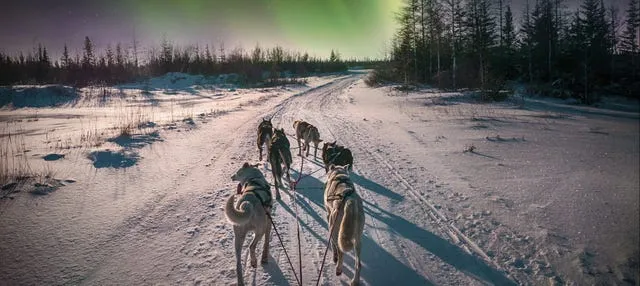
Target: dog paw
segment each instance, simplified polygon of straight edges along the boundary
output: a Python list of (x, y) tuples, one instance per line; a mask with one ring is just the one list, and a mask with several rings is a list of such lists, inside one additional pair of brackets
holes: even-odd
[(256, 268), (257, 266), (257, 261), (253, 259), (250, 261), (251, 267)]
[(333, 262), (336, 263), (337, 263), (338, 259), (338, 257), (336, 256), (333, 257)]
[(340, 269), (336, 269), (336, 276), (340, 276), (342, 274), (342, 270)]

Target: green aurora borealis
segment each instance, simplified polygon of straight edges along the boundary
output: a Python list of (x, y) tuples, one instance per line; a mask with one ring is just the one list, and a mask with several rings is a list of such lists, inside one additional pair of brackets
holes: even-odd
[(278, 44), (290, 49), (305, 51), (320, 56), (325, 56), (333, 49), (337, 49), (345, 57), (380, 57), (385, 42), (391, 39), (395, 29), (394, 14), (402, 4), (401, 0), (257, 0), (215, 1), (198, 0), (176, 1), (128, 0), (120, 2), (121, 8), (129, 12), (138, 31), (145, 39), (158, 41), (163, 35), (180, 44), (218, 44), (223, 41), (227, 49), (238, 47), (250, 49), (258, 43), (262, 46), (268, 47)]

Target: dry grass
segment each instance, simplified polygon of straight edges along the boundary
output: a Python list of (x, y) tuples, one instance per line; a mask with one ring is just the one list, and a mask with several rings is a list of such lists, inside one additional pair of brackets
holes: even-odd
[(136, 133), (136, 131), (141, 129), (146, 130), (148, 126), (152, 123), (152, 113), (148, 113), (146, 108), (141, 106), (129, 107), (122, 106), (118, 109), (121, 111), (117, 116), (115, 129), (117, 133), (116, 136), (129, 137)]
[(27, 158), (27, 151), (24, 139), (23, 130), (20, 128), (14, 129), (8, 124), (0, 130), (0, 199), (7, 197), (10, 194), (19, 191), (20, 186), (30, 181), (38, 176), (31, 167)]
[(104, 140), (103, 136), (101, 136), (105, 133), (97, 131), (99, 130), (94, 125), (94, 128), (86, 129), (81, 129), (80, 140), (81, 145), (91, 147), (98, 147), (102, 145)]
[(61, 185), (60, 181), (55, 179), (57, 172), (49, 167), (49, 165), (45, 165), (44, 169), (33, 176), (31, 181), (33, 184), (28, 188), (30, 193), (33, 195), (46, 195), (58, 189)]
[(30, 178), (32, 174), (31, 168), (27, 160), (26, 153), (26, 147), (22, 129), (12, 130), (8, 124), (1, 129), (0, 140), (0, 185), (4, 186), (5, 184), (23, 180)]

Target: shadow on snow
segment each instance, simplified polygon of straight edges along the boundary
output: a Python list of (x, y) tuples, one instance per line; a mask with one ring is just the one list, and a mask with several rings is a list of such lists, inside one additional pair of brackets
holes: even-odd
[[(461, 248), (438, 236), (400, 217), (369, 203), (364, 199), (366, 213), (369, 221), (374, 218), (387, 225), (388, 229), (401, 237), (405, 237), (459, 270), (481, 281), (497, 285), (516, 285), (508, 278), (504, 274), (488, 265), (482, 260), (465, 252)], [(363, 268), (360, 278), (372, 285), (388, 285), (397, 284), (400, 280), (406, 285), (433, 285), (427, 279), (395, 257), (367, 235), (363, 235), (362, 242), (362, 254)], [(307, 176), (298, 183), (299, 193), (319, 207), (324, 209), (324, 183), (315, 177)], [(308, 224), (300, 220), (302, 229), (308, 231), (316, 238), (322, 241), (323, 245), (327, 244), (328, 228), (325, 213), (320, 214), (303, 199), (297, 199), (300, 205), (325, 231), (321, 234), (314, 232)], [(361, 186), (358, 192), (362, 192), (364, 188), (397, 201), (403, 201), (402, 196), (377, 183), (354, 173), (350, 173), (354, 182)], [(353, 258), (350, 253), (345, 257), (344, 272), (348, 277), (352, 277)], [(294, 212), (287, 204), (281, 203), (283, 209), (294, 216)], [(327, 262), (329, 266), (336, 266), (331, 261), (331, 255), (327, 254)], [(327, 275), (333, 275), (333, 267), (328, 267)], [(297, 178), (300, 174), (292, 170), (293, 178)], [(379, 271), (385, 269), (389, 271)]]

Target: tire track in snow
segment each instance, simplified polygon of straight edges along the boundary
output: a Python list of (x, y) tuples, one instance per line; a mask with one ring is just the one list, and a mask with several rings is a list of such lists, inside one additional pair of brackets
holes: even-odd
[[(340, 122), (336, 122), (334, 114), (331, 114), (332, 108), (343, 103), (339, 97), (344, 94), (344, 90), (360, 78), (352, 78), (336, 85), (336, 87), (313, 96), (307, 97), (305, 102), (301, 100), (294, 102), (289, 107), (294, 111), (287, 115), (294, 115), (291, 120), (300, 118), (309, 122), (317, 126), (320, 130), (320, 134), (331, 134), (335, 139), (334, 130), (339, 131), (342, 127)], [(389, 246), (385, 241), (397, 244), (401, 244), (391, 236), (387, 239), (382, 239), (380, 233), (380, 228), (375, 219), (368, 218), (367, 223), (373, 225), (374, 241), (381, 243), (382, 248), (375, 251), (369, 255), (383, 256), (389, 255), (384, 249)], [(351, 258), (351, 254), (347, 254), (344, 266), (345, 270), (352, 271), (353, 260)], [(331, 277), (335, 277), (329, 269), (322, 274), (322, 279), (324, 283), (332, 281)], [(407, 257), (413, 257), (403, 245), (400, 245), (397, 250)], [(406, 261), (410, 263), (413, 269), (417, 269), (416, 265), (424, 261), (416, 259), (411, 259)], [(378, 280), (367, 280), (366, 273), (361, 279), (364, 284), (373, 283)], [(366, 192), (360, 191), (364, 199), (372, 201), (377, 205), (378, 203), (371, 199)], [(365, 230), (366, 237), (372, 228), (368, 226)], [(368, 261), (364, 260), (363, 265), (374, 263), (376, 261)], [(331, 261), (327, 261), (327, 266), (333, 265)], [(325, 141), (330, 141), (324, 135)], [(315, 259), (321, 260), (322, 256)], [(321, 230), (328, 232), (325, 228)], [(331, 259), (329, 254), (327, 260)], [(395, 259), (402, 259), (402, 257), (398, 257)], [(467, 280), (462, 277), (463, 280)]]
[[(301, 235), (302, 245), (308, 247), (316, 245), (311, 254), (303, 255), (303, 283), (315, 282), (318, 277), (318, 272), (323, 256), (326, 243), (317, 243), (318, 239), (326, 241), (326, 235), (321, 235), (315, 232), (318, 229), (324, 230), (323, 226), (312, 217), (309, 212), (314, 211), (324, 220), (324, 208), (314, 205), (319, 202), (313, 202), (299, 191), (297, 201), (305, 203), (310, 209), (299, 208), (299, 216), (301, 227)], [(281, 120), (276, 120), (286, 131), (293, 130), (292, 122), (298, 118), (305, 119), (299, 116), (304, 110), (313, 110), (313, 102), (319, 98), (326, 98), (326, 95), (342, 90), (344, 86), (355, 80), (352, 75), (345, 77), (341, 77), (319, 88), (292, 98), (275, 113), (279, 116), (275, 116)], [(290, 138), (294, 160), (292, 167), (293, 170), (299, 171), (299, 160), (304, 160), (297, 153), (297, 140)], [(320, 278), (323, 282), (336, 283), (331, 277), (336, 275), (327, 274), (331, 272), (327, 268)], [(314, 165), (306, 164), (302, 174), (308, 174), (316, 170)], [(295, 224), (290, 224), (288, 235), (295, 238), (297, 229)], [(317, 174), (305, 178), (302, 182), (314, 179), (321, 181)], [(289, 196), (289, 205), (292, 205), (293, 201), (291, 196)], [(322, 193), (323, 189), (315, 190), (310, 191)], [(331, 259), (328, 254), (327, 260)], [(314, 231), (314, 236), (310, 233)]]
[[(363, 152), (368, 153), (370, 145), (365, 142), (375, 142), (370, 139), (363, 139), (364, 137), (348, 120), (340, 119), (338, 123), (334, 123), (332, 128), (328, 129), (333, 138), (338, 139), (344, 144), (348, 146), (353, 152)], [(397, 251), (402, 253), (402, 259), (404, 259), (410, 264), (413, 269), (421, 269), (424, 262), (424, 257), (419, 257), (414, 253), (410, 251), (411, 247), (404, 242), (391, 235), (387, 238), (380, 234), (378, 222), (376, 224), (377, 219), (370, 219), (367, 221), (372, 223), (377, 242), (384, 244), (385, 241), (389, 241), (394, 244)], [(442, 269), (435, 270), (431, 268), (429, 271), (447, 272), (444, 279), (435, 275), (431, 275), (425, 274), (428, 279), (440, 280), (437, 284), (455, 285), (459, 285), (463, 284), (468, 285), (473, 284), (474, 280), (471, 280), (458, 272)], [(359, 166), (368, 165), (367, 173), (376, 174), (369, 177), (384, 178), (389, 175), (381, 172), (381, 168), (373, 167), (369, 164), (382, 165), (379, 159), (369, 156), (355, 156), (354, 165)], [(372, 196), (373, 191), (360, 184), (360, 193), (367, 205), (371, 205), (383, 211), (390, 211), (393, 207), (388, 200), (381, 201)], [(360, 172), (360, 168), (354, 168), (360, 173), (359, 176), (363, 176), (363, 172)], [(374, 159), (374, 162), (366, 162), (365, 159)], [(334, 134), (331, 130), (335, 130), (339, 135)], [(426, 212), (421, 204), (417, 205)], [(401, 232), (397, 234), (403, 235)]]
[[(360, 144), (353, 144), (366, 152), (368, 156), (376, 161), (378, 165), (386, 169), (388, 172), (403, 189), (419, 203), (419, 206), (428, 217), (430, 221), (456, 245), (469, 254), (473, 254), (481, 258), (488, 264), (497, 269), (502, 269), (495, 262), (491, 260), (481, 248), (453, 225), (453, 221), (450, 220), (439, 211), (420, 194), (411, 183), (410, 183), (390, 164), (380, 155), (370, 151), (365, 142), (372, 142), (372, 140), (363, 139), (363, 137), (348, 119), (341, 116), (339, 112), (332, 114), (326, 111), (336, 108), (334, 103), (339, 103), (338, 95), (325, 92), (324, 96), (314, 101), (307, 102), (307, 106), (314, 106), (319, 109), (324, 109), (320, 111), (323, 115), (323, 120), (318, 120), (318, 112), (307, 114), (314, 118), (318, 124), (322, 134), (327, 131), (335, 139), (339, 138), (343, 141), (346, 137), (336, 137), (332, 130), (339, 130), (343, 126), (349, 126), (350, 132), (345, 132), (354, 137), (359, 137), (354, 140)], [(334, 122), (339, 121), (331, 128), (323, 128), (327, 121)], [(342, 142), (342, 144), (352, 147), (353, 142)], [(404, 247), (400, 242), (400, 250), (405, 253)], [(377, 235), (377, 227), (374, 225), (374, 231)], [(415, 262), (410, 262), (415, 268)], [(355, 165), (359, 165), (357, 159)]]
[[(396, 168), (389, 163), (380, 155), (366, 147), (361, 149), (379, 164), (383, 166), (389, 174), (395, 178), (400, 184), (406, 192), (419, 202), (420, 208), (427, 214), (431, 221), (440, 231), (448, 236), (452, 243), (463, 249), (466, 253), (476, 255), (494, 268), (502, 272), (506, 271), (488, 256), (474, 241), (465, 235), (455, 226), (453, 221), (449, 219), (432, 204), (410, 183), (398, 172)], [(376, 142), (362, 134), (359, 128), (356, 128), (350, 120), (342, 119), (343, 124), (351, 130), (350, 134), (353, 134), (357, 142)], [(515, 278), (505, 272), (510, 279)]]
[[(274, 128), (284, 128), (286, 132), (291, 130), (293, 119), (304, 107), (300, 106), (301, 103), (306, 103), (316, 97), (342, 90), (346, 84), (345, 81), (354, 80), (352, 75), (339, 77), (320, 86), (291, 96), (267, 111), (257, 115), (254, 121), (258, 120), (264, 117), (273, 117)], [(318, 246), (317, 240), (324, 238), (315, 231), (323, 228), (309, 212), (315, 212), (320, 215), (324, 210), (317, 206), (302, 194), (298, 193), (297, 202), (307, 204), (307, 211), (299, 205), (298, 211), (301, 227), (301, 241), (303, 252), (303, 281), (306, 285), (316, 280), (322, 257), (317, 251), (308, 251), (308, 247), (312, 245)], [(293, 214), (293, 200), (291, 190), (281, 190), (283, 199), (281, 203), (276, 202), (274, 209), (274, 220), (290, 255), (297, 274), (298, 267), (296, 227), (295, 218)], [(272, 232), (270, 243), (270, 254), (276, 262), (276, 267), (281, 270), (284, 280), (273, 280), (262, 281), (267, 284), (274, 283), (278, 285), (285, 283), (295, 284), (295, 279), (276, 235)], [(252, 144), (246, 143), (244, 147), (240, 144), (239, 148), (232, 148), (231, 153), (236, 155), (230, 156), (237, 160), (256, 161), (251, 159), (258, 154)], [(247, 238), (243, 251), (243, 271), (247, 282), (247, 273), (255, 279), (258, 272), (247, 266), (248, 255), (247, 246), (251, 239)], [(241, 127), (246, 131), (235, 141), (244, 142), (254, 142), (253, 125), (246, 121)], [(299, 166), (297, 151), (297, 143), (295, 139), (290, 138), (294, 160), (291, 170), (299, 171)], [(274, 181), (270, 171), (265, 169), (265, 176), (269, 182)], [(314, 166), (305, 164), (304, 175), (313, 172), (309, 168)], [(230, 232), (229, 239), (233, 239), (231, 228), (225, 226)], [(337, 280), (328, 279), (333, 283), (337, 283)], [(229, 254), (233, 257), (233, 250)], [(311, 176), (307, 180), (312, 178), (319, 179)]]

